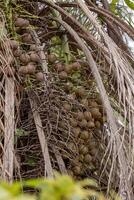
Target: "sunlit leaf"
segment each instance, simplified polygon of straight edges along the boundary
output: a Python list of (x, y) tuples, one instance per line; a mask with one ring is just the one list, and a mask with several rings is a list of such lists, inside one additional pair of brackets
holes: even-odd
[(128, 7), (132, 9), (133, 11), (134, 9), (134, 4), (133, 0), (124, 0)]

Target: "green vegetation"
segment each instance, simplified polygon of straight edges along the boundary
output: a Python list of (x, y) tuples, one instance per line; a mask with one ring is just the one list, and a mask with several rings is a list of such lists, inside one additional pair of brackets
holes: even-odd
[[(106, 199), (102, 193), (100, 192), (96, 182), (93, 180), (84, 180), (79, 182), (75, 182), (72, 178), (66, 175), (62, 176), (58, 175), (56, 175), (55, 179), (41, 179), (29, 180), (22, 183), (23, 182), (15, 182), (11, 185), (10, 185), (6, 183), (1, 183), (0, 186), (0, 200), (89, 200), (87, 199), (94, 200), (92, 199), (101, 200), (106, 200)], [(36, 194), (30, 194), (27, 192), (23, 192), (24, 187), (26, 190), (27, 188), (31, 189), (36, 190)], [(107, 200), (112, 200), (113, 196), (116, 200), (121, 200), (118, 196), (111, 192), (111, 197), (107, 198)]]

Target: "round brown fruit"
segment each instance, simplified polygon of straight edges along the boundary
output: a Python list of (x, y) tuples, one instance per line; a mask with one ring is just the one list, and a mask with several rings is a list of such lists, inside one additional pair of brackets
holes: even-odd
[(94, 108), (97, 108), (99, 105), (98, 106), (97, 102), (93, 101), (89, 101), (89, 105)]
[(100, 119), (102, 117), (101, 113), (100, 113), (98, 108), (91, 108), (91, 113), (94, 119)]
[(75, 119), (71, 118), (70, 121), (70, 122), (72, 126), (72, 127), (76, 127), (77, 125), (77, 121)]
[(84, 114), (85, 119), (89, 121), (90, 119), (91, 121), (92, 117), (91, 112), (87, 111), (85, 111)]
[(81, 162), (80, 164), (78, 156), (74, 158), (71, 163), (72, 166), (77, 166), (77, 165), (81, 166)]
[(92, 160), (92, 158), (90, 154), (86, 154), (84, 158), (84, 160), (88, 165)]
[(88, 121), (87, 123), (87, 127), (90, 128), (94, 128), (95, 126), (94, 122), (92, 121)]
[(72, 71), (72, 65), (66, 65), (65, 68), (66, 73), (70, 74)]
[(80, 138), (78, 143), (80, 144), (78, 145), (82, 145), (86, 142), (84, 140)]
[(77, 115), (77, 119), (79, 120), (83, 120), (84, 119), (84, 115), (83, 112), (78, 112)]
[(9, 40), (10, 45), (13, 50), (16, 50), (18, 48), (19, 44), (16, 40)]
[(90, 152), (92, 149), (96, 149), (97, 147), (97, 146), (96, 142), (92, 140), (93, 141), (90, 141), (89, 148)]
[(34, 74), (36, 70), (36, 65), (34, 63), (30, 62), (30, 64), (29, 62), (27, 66), (28, 74)]
[(30, 56), (25, 53), (21, 54), (21, 56), (19, 58), (21, 62), (25, 64), (29, 63), (30, 59)]
[(77, 165), (79, 166), (75, 166), (73, 169), (74, 174), (76, 175), (80, 175), (81, 173), (81, 166)]
[(68, 103), (64, 103), (63, 106), (63, 108), (67, 111), (71, 111), (71, 105)]
[(101, 123), (99, 121), (95, 121), (95, 127), (99, 129), (100, 127), (101, 129)]
[(79, 155), (79, 159), (82, 163), (84, 159), (84, 155), (82, 154)]
[(49, 54), (48, 56), (48, 60), (52, 65), (57, 59), (57, 58), (55, 54)]
[(72, 65), (72, 69), (75, 70), (80, 70), (81, 68), (81, 66), (79, 62), (75, 62), (70, 65)]
[(79, 152), (84, 155), (88, 153), (88, 149), (85, 145), (81, 145), (79, 149)]
[(88, 107), (88, 100), (86, 99), (82, 99), (81, 102), (82, 105), (86, 107)]
[(28, 73), (27, 66), (21, 66), (18, 71), (20, 73), (18, 74), (26, 75)]
[(13, 50), (13, 54), (15, 57), (19, 57), (23, 54), (22, 50), (18, 49), (17, 48), (14, 52)]
[(84, 140), (88, 140), (90, 136), (89, 137), (89, 132), (85, 130), (81, 132), (80, 138)]
[(92, 148), (90, 151), (90, 153), (93, 157), (94, 156), (97, 154), (98, 150), (96, 148)]
[(20, 27), (22, 28), (23, 26), (23, 28), (29, 26), (29, 21), (25, 19), (21, 18), (16, 18), (15, 22), (15, 26)]
[(77, 91), (75, 91), (77, 96), (81, 97), (85, 96), (86, 92), (84, 88), (85, 87), (80, 87), (75, 90)]
[(64, 70), (64, 67), (62, 63), (57, 63), (57, 65), (56, 63), (54, 67), (57, 72), (60, 72)]
[(41, 82), (44, 81), (44, 74), (41, 72), (40, 72), (36, 73), (35, 77), (36, 75), (36, 80)]
[(68, 92), (72, 90), (73, 86), (74, 85), (70, 82), (67, 82), (64, 87), (66, 88), (64, 89)]
[(82, 121), (81, 120), (79, 124), (81, 128), (86, 128), (87, 124), (87, 122), (84, 118)]
[(69, 147), (67, 148), (73, 152), (76, 152), (76, 147), (74, 143), (73, 142), (69, 142), (71, 143), (68, 143), (67, 147)]
[(40, 62), (41, 60), (38, 54), (36, 53), (31, 53), (30, 56), (30, 60), (33, 62)]
[(22, 41), (27, 44), (31, 44), (33, 42), (32, 37), (29, 33), (26, 33), (22, 35)]
[(76, 128), (72, 128), (74, 129), (72, 130), (75, 137), (78, 138), (80, 133), (80, 128), (78, 127), (74, 127)]
[(60, 123), (59, 124), (61, 128), (65, 128), (66, 125), (64, 121), (60, 121)]
[(59, 73), (59, 78), (63, 80), (67, 78), (68, 76), (66, 72), (64, 71), (63, 71)]

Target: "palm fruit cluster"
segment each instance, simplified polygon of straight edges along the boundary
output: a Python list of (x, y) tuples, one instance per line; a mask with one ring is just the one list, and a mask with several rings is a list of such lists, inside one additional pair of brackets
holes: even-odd
[(36, 78), (37, 81), (41, 81), (44, 80), (44, 77), (40, 67), (41, 60), (39, 55), (39, 51), (32, 36), (32, 33), (30, 28), (30, 24), (29, 20), (14, 16), (14, 22), (15, 28), (17, 35), (16, 40), (11, 39), (7, 41), (6, 42), (10, 45), (12, 52), (12, 57), (7, 59), (9, 60), (10, 59), (9, 65), (9, 66), (14, 65), (14, 67), (17, 62), (16, 69), (15, 67), (9, 68), (3, 69), (3, 73), (6, 73), (6, 75), (11, 76), (16, 74), (20, 76), (23, 79), (21, 80), (25, 80), (25, 78), (30, 77)]
[[(61, 108), (68, 117), (69, 127), (69, 131), (65, 137), (61, 138), (62, 130), (64, 135), (67, 124), (67, 120), (66, 122), (61, 117), (59, 122), (60, 134), (58, 137), (56, 134), (57, 141), (61, 139), (63, 145), (62, 147), (67, 151), (69, 150), (71, 156), (68, 160), (66, 153), (62, 155), (69, 173), (78, 179), (80, 177), (85, 175), (87, 171), (95, 171), (97, 167), (98, 157), (99, 143), (95, 137), (96, 130), (101, 131), (106, 120), (101, 101), (99, 97), (95, 95), (95, 90), (91, 91), (94, 86), (94, 81), (90, 69), (88, 69), (88, 66), (79, 61), (75, 60), (68, 64), (60, 61), (61, 60), (54, 55), (56, 54), (48, 54), (47, 59), (50, 72), (58, 77), (58, 81), (56, 83), (62, 90), (67, 96), (67, 100), (60, 102)], [(18, 17), (14, 17), (14, 23), (17, 34), (17, 40), (10, 40), (8, 41), (11, 47), (13, 55), (10, 59), (11, 64), (17, 63), (17, 65), (11, 65), (15, 67), (6, 68), (2, 71), (8, 76), (19, 75), (20, 80), (24, 81), (28, 78), (32, 78), (32, 80), (36, 80), (38, 82), (44, 81), (44, 75), (41, 71), (41, 60), (39, 50), (36, 45), (30, 29), (30, 22), (26, 19), (21, 18), (17, 16)], [(42, 98), (42, 106), (44, 100)], [(56, 101), (56, 98), (53, 99)]]
[[(95, 173), (99, 161), (99, 149), (100, 145), (95, 136), (96, 132), (102, 131), (103, 125), (106, 120), (106, 116), (105, 115), (100, 97), (92, 94), (91, 89), (91, 85), (93, 85), (93, 79), (91, 74), (88, 80), (87, 75), (84, 67), (80, 62), (76, 61), (69, 64), (68, 65), (61, 62), (58, 62), (56, 57), (53, 53), (47, 57), (52, 71), (58, 74), (59, 79), (59, 83), (70, 100), (70, 102), (63, 102), (62, 106), (66, 113), (68, 113), (70, 116), (69, 120), (71, 129), (71, 133), (73, 137), (68, 140), (67, 146), (70, 150), (75, 156), (70, 162), (67, 162), (68, 173), (72, 175), (78, 179), (89, 171)], [(65, 128), (64, 122), (60, 120), (60, 125)], [(66, 163), (66, 156), (65, 161)]]

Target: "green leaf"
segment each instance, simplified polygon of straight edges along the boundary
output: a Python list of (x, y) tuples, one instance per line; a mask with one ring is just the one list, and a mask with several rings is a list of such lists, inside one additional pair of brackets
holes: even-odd
[[(87, 200), (89, 199), (106, 200), (103, 194), (103, 193), (100, 192), (96, 190), (90, 188), (90, 186), (93, 186), (98, 187), (96, 181), (88, 179), (82, 181), (76, 182), (69, 176), (65, 175), (62, 175), (62, 176), (57, 173), (55, 173), (55, 178), (39, 179), (28, 180), (23, 182), (16, 182), (11, 185), (8, 184), (4, 182), (5, 183), (0, 183), (0, 200), (37, 200), (37, 198), (35, 195), (31, 195), (28, 193), (22, 193), (21, 188), (24, 187), (31, 187), (37, 189), (39, 189), (38, 200), (59, 200), (63, 199), (68, 200)], [(110, 191), (110, 196), (111, 198), (116, 200), (120, 200), (119, 196), (113, 191)], [(86, 186), (89, 186), (88, 189), (83, 188)]]
[(1, 187), (5, 190), (9, 192), (10, 194), (14, 196), (19, 194), (21, 190), (22, 186), (23, 185), (19, 182), (14, 182), (14, 184), (10, 185), (5, 182), (3, 182), (2, 184), (1, 182)]
[(72, 79), (76, 79), (75, 80), (80, 78), (81, 76), (80, 72), (76, 72), (72, 74)]
[(96, 181), (92, 179), (86, 179), (78, 182), (81, 186), (86, 187), (84, 186), (89, 186), (98, 187), (98, 185)]
[(18, 137), (25, 136), (29, 135), (27, 134), (29, 133), (22, 129), (16, 129), (15, 135)]
[(28, 180), (24, 182), (24, 186), (35, 188), (39, 188), (41, 184), (42, 185), (44, 183), (45, 179), (32, 179)]
[(120, 0), (112, 0), (111, 5), (110, 3), (110, 8), (113, 13), (116, 13), (116, 6), (119, 1)]
[(62, 43), (60, 38), (57, 36), (55, 36), (51, 38), (51, 40), (52, 44), (59, 45)]
[[(116, 13), (116, 5), (118, 4), (119, 0), (112, 0), (111, 4), (110, 5), (111, 11), (115, 13)], [(131, 2), (134, 0), (124, 0), (127, 5), (130, 9), (134, 10), (134, 2)]]
[(0, 200), (3, 200), (10, 199), (12, 196), (10, 192), (4, 188), (0, 187)]
[[(7, 200), (37, 200), (36, 197), (35, 197), (31, 195), (21, 195), (14, 198), (10, 199)], [(5, 200), (7, 199), (2, 199)]]
[(36, 160), (33, 158), (27, 158), (27, 161), (26, 161), (29, 166), (34, 167), (36, 164)]
[(132, 9), (133, 11), (134, 9), (134, 2), (131, 2), (134, 0), (124, 0), (128, 7)]

